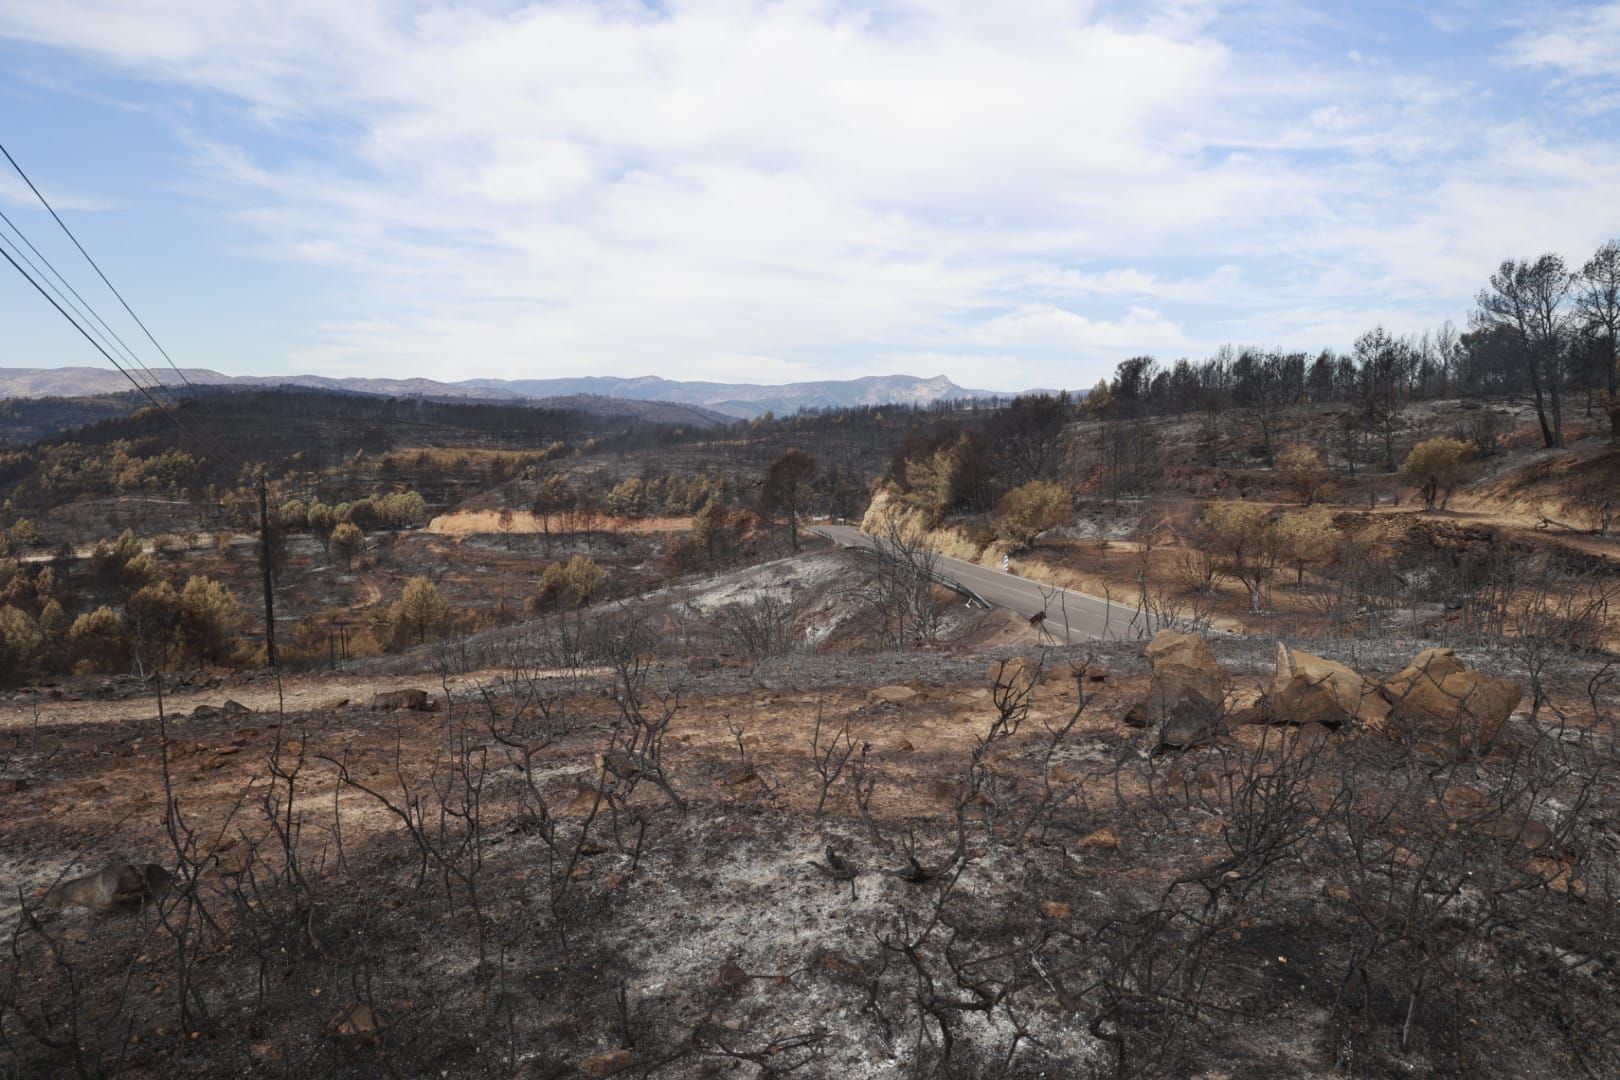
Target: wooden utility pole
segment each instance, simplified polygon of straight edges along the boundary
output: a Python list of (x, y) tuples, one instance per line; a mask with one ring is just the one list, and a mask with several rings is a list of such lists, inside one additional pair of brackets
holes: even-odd
[(267, 484), (265, 476), (261, 471), (258, 487), (260, 518), (261, 564), (266, 627), (266, 652), (268, 666), (273, 669), (277, 666), (275, 643), (275, 630), (272, 583), (271, 550), (268, 511)]

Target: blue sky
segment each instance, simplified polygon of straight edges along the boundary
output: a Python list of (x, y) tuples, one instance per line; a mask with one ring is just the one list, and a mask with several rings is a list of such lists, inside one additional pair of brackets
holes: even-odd
[[(236, 373), (302, 372), (455, 378), (619, 374), (775, 382), (893, 372), (941, 374), (973, 387), (1088, 386), (1127, 355), (1203, 356), (1224, 342), (1341, 349), (1374, 323), (1407, 333), (1466, 318), (1471, 297), (1499, 260), (1558, 250), (1577, 263), (1620, 230), (1620, 4), (1158, 2), (628, 2), (513, 4), (11, 0), (0, 9), (0, 137), (60, 208), (178, 362)], [(8, 268), (0, 283), (0, 367), (97, 363), (90, 349)], [(90, 284), (13, 178), (0, 179), (0, 206), (82, 287)]]

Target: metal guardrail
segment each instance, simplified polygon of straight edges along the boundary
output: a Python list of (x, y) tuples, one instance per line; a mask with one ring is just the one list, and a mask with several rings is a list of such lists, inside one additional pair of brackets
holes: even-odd
[[(969, 606), (977, 605), (985, 610), (991, 610), (994, 606), (966, 585), (941, 573), (937, 570), (932, 570), (929, 575), (931, 580), (950, 589), (966, 600)], [(869, 545), (846, 545), (822, 530), (812, 526), (809, 531), (840, 546), (877, 555), (880, 553), (875, 541)]]

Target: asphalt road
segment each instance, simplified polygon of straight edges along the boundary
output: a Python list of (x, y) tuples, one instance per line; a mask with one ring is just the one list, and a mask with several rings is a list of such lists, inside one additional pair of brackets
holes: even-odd
[[(1126, 631), (1133, 609), (1094, 596), (1057, 588), (946, 556), (937, 556), (936, 569), (940, 574), (959, 582), (989, 603), (1014, 611), (1028, 618), (1045, 611), (1044, 626), (1059, 644), (1103, 638), (1117, 639)], [(813, 529), (842, 546), (869, 548), (875, 546), (872, 538), (852, 526), (816, 525)]]

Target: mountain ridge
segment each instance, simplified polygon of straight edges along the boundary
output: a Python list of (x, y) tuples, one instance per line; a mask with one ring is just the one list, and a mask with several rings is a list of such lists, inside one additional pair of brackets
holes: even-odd
[[(423, 378), (332, 377), (313, 375), (232, 376), (208, 369), (180, 369), (190, 383), (213, 386), (263, 386), (286, 385), (390, 396), (416, 396), (504, 401), (586, 397), (693, 405), (736, 419), (751, 419), (767, 412), (787, 414), (810, 408), (832, 408), (871, 405), (926, 405), (949, 399), (1012, 396), (995, 392), (960, 387), (945, 376), (877, 375), (844, 380), (824, 380), (779, 384), (729, 383), (667, 379), (659, 376), (595, 376), (522, 379), (477, 378), (450, 382)], [(55, 368), (0, 368), (0, 398), (77, 397), (119, 392), (130, 386), (119, 372), (92, 367)]]

